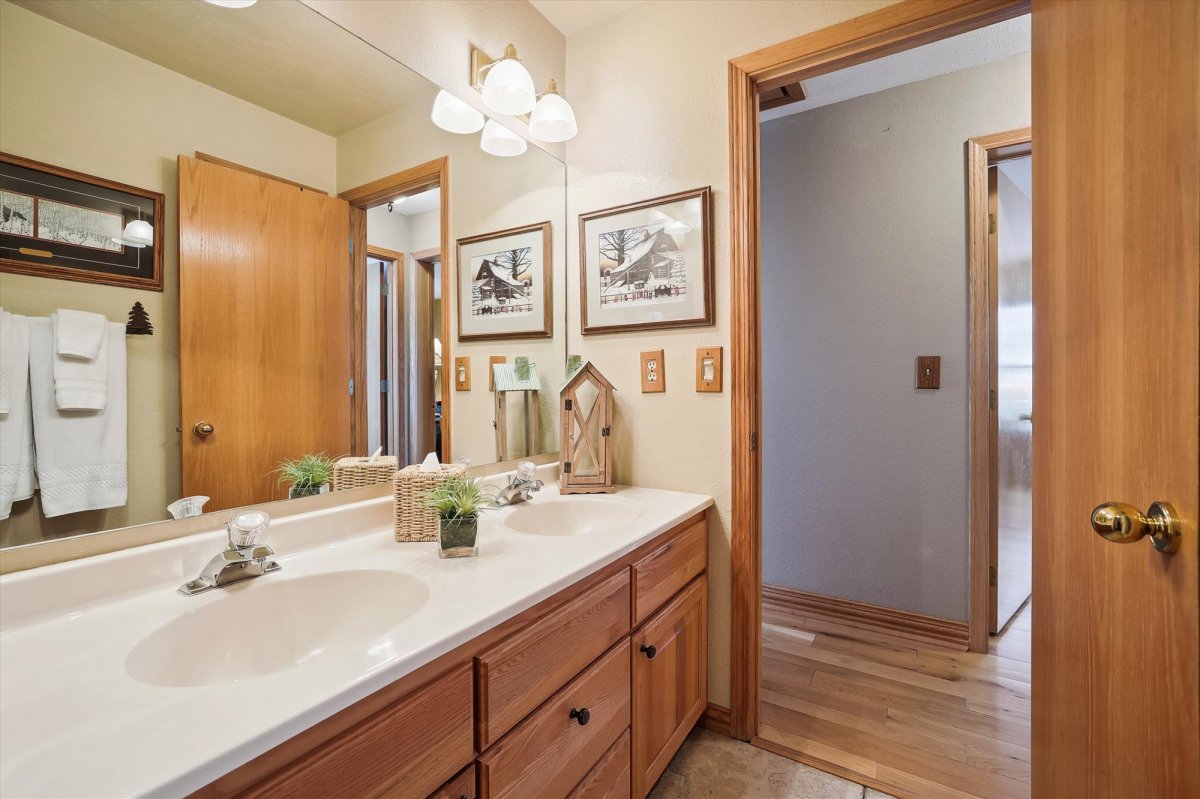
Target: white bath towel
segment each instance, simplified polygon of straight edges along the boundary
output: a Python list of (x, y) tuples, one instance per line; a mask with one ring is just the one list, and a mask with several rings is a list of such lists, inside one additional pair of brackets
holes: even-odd
[(103, 350), (108, 326), (108, 318), (100, 314), (69, 309), (58, 309), (55, 314), (55, 351), (57, 355), (94, 361)]
[[(56, 407), (60, 410), (104, 410), (107, 401), (109, 372), (107, 339), (109, 323), (103, 316), (61, 309), (51, 316), (54, 340), (54, 352), (53, 371)], [(71, 355), (63, 351), (80, 351), (84, 336), (76, 332), (64, 332), (81, 326), (73, 322), (66, 321), (80, 316), (95, 317), (105, 321), (99, 332), (101, 347), (91, 358)]]
[(0, 520), (8, 519), (13, 501), (27, 499), (31, 496), (34, 486), (34, 457), (28, 369), (29, 329), (27, 318), (0, 310), (0, 373), (3, 373), (4, 407), (0, 409)]
[(30, 382), (36, 452), (36, 467), (43, 513), (48, 518), (75, 512), (121, 506), (127, 503), (127, 399), (125, 338), (122, 324), (110, 322), (107, 336), (108, 400), (103, 411), (64, 411), (56, 407), (53, 364), (55, 357), (51, 319), (34, 318), (30, 320)]

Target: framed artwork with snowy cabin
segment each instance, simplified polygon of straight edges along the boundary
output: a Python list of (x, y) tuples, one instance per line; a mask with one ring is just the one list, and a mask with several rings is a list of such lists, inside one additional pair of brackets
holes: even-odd
[(632, 331), (713, 324), (713, 276), (710, 210), (710, 186), (689, 191), (580, 215), (581, 320), (583, 334)]
[(548, 337), (552, 337), (552, 239), (551, 222), (545, 222), (457, 240), (458, 298), (458, 337), (460, 341), (472, 341)]

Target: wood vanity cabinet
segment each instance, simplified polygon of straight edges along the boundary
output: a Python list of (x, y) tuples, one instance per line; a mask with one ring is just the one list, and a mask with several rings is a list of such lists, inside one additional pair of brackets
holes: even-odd
[(707, 706), (707, 512), (702, 511), (625, 556), (197, 791), (192, 797), (312, 797), (416, 799), (644, 799)]

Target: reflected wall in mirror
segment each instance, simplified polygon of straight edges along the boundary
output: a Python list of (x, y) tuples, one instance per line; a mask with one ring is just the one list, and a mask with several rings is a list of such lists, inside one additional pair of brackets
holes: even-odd
[[(66, 310), (89, 312), (123, 324), (134, 301), (141, 302), (154, 325), (154, 335), (115, 339), (126, 366), (106, 379), (122, 381), (128, 393), (112, 392), (105, 413), (126, 421), (127, 434), (104, 440), (67, 431), (43, 449), (63, 453), (64, 471), (85, 475), (65, 487), (86, 495), (96, 489), (85, 477), (99, 465), (118, 465), (128, 488), (122, 502), (100, 492), (78, 512), (47, 516), (40, 494), (0, 507), (0, 546), (10, 546), (168, 519), (168, 506), (192, 495), (207, 496), (204, 513), (286, 498), (277, 467), (306, 455), (365, 456), (379, 450), (405, 466), (436, 450), (446, 459), (486, 465), (507, 454), (557, 450), (554, 393), (563, 378), (565, 358), (565, 165), (536, 146), (509, 158), (483, 151), (479, 133), (451, 133), (431, 120), (441, 89), (296, 0), (262, 3), (237, 11), (187, 0), (128, 0), (119, 4), (0, 0), (1, 148), (5, 152), (164, 195), (166, 214), (154, 235), (164, 254), (162, 293), (0, 272), (0, 306), (10, 314), (35, 320)], [(459, 341), (459, 290), (469, 298), (493, 290), (476, 271), (460, 288), (455, 241), (546, 224), (541, 336)], [(508, 441), (498, 439), (494, 380), (477, 379), (471, 391), (455, 391), (441, 369), (456, 357), (467, 357), (480, 377), (494, 360), (526, 359), (544, 391), (506, 399)], [(6, 435), (29, 420), (0, 412), (0, 432)], [(529, 295), (528, 277), (518, 270), (512, 294)], [(196, 513), (199, 500), (174, 505), (178, 514)], [(49, 405), (38, 412), (61, 416), (67, 412)], [(453, 97), (442, 93), (440, 121)], [(530, 405), (534, 420), (516, 410)]]

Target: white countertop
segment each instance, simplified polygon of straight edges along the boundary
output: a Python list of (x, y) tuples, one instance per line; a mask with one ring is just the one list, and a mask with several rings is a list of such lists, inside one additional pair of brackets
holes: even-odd
[[(272, 526), (269, 541), (283, 570), (234, 586), (237, 591), (254, 591), (273, 581), (351, 569), (392, 570), (418, 577), (430, 592), (423, 607), (365, 646), (331, 648), (293, 668), (236, 682), (194, 687), (162, 687), (138, 681), (127, 673), (125, 661), (138, 641), (177, 617), (225, 598), (226, 588), (187, 598), (175, 591), (224, 545), (223, 530), (0, 577), (0, 797), (73, 797), (184, 796), (606, 565), (712, 503), (708, 496), (625, 487), (608, 496), (638, 505), (637, 518), (613, 529), (572, 536), (527, 535), (508, 530), (502, 522), (512, 508), (486, 514), (480, 525), (479, 558), (438, 559), (434, 543), (396, 543), (392, 536), (390, 496), (285, 519)], [(282, 618), (246, 618), (266, 638)], [(531, 502), (561, 501), (550, 482)], [(346, 602), (345, 615), (373, 600), (366, 594)]]

